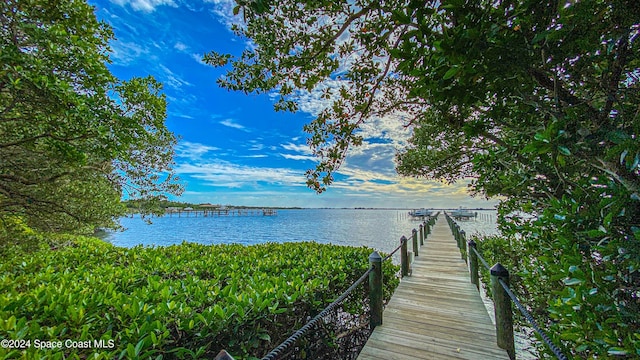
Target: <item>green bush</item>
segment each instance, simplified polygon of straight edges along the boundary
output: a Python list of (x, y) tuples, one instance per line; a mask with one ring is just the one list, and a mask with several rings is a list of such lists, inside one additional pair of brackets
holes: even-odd
[[(226, 349), (237, 358), (261, 356), (284, 340), (343, 292), (367, 270), (370, 249), (318, 244), (313, 242), (276, 244), (268, 243), (248, 247), (239, 245), (204, 245), (189, 243), (167, 247), (150, 247), (118, 248), (96, 239), (76, 237), (56, 240), (56, 245), (31, 253), (4, 259), (0, 267), (0, 339), (31, 341), (25, 349), (0, 348), (0, 357), (57, 358), (192, 358), (211, 357), (221, 349)], [(389, 298), (398, 283), (396, 276), (399, 267), (388, 264), (385, 268), (385, 299)], [(362, 302), (367, 282), (344, 308), (364, 311)], [(54, 349), (36, 349), (43, 346), (54, 346)], [(68, 246), (58, 246), (62, 240)], [(64, 341), (78, 341), (72, 344)]]

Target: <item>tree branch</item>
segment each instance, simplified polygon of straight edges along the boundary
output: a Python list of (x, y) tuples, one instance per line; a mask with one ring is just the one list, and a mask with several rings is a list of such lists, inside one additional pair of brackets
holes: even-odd
[(617, 98), (619, 81), (627, 61), (627, 56), (629, 52), (628, 46), (629, 44), (629, 34), (628, 32), (620, 38), (617, 48), (617, 52), (618, 54), (613, 64), (609, 78), (605, 80), (606, 84), (606, 103), (600, 117), (602, 122), (606, 121), (613, 107), (613, 105)]

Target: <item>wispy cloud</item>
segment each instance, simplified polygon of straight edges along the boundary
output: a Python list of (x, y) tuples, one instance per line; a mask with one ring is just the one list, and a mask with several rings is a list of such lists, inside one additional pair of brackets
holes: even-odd
[(223, 24), (229, 29), (235, 24), (241, 26), (243, 25), (242, 16), (233, 14), (233, 10), (237, 4), (236, 4), (235, 0), (204, 0), (205, 3), (211, 3), (215, 5), (212, 11), (217, 17), (219, 21)]
[(140, 58), (145, 57), (149, 54), (149, 50), (143, 46), (133, 42), (129, 42), (120, 40), (110, 42), (111, 51), (110, 58), (115, 64), (122, 65), (128, 65)]
[(298, 160), (313, 161), (317, 160), (316, 157), (308, 155), (301, 155), (285, 154), (281, 153), (280, 155), (285, 158), (287, 159), (294, 160)]
[(177, 90), (179, 90), (186, 86), (193, 86), (191, 83), (185, 80), (181, 77), (175, 73), (163, 64), (159, 64), (158, 67), (160, 71), (162, 77), (163, 83)]
[(193, 161), (201, 160), (204, 155), (210, 152), (220, 150), (219, 148), (198, 143), (195, 143), (187, 141), (184, 141), (179, 143), (176, 147), (176, 157), (189, 159)]
[(205, 66), (209, 67), (210, 65), (208, 64), (203, 61), (203, 55), (201, 54), (193, 53), (189, 56), (191, 56), (193, 60), (194, 60), (198, 63)]
[(295, 152), (296, 154), (282, 153), (278, 154), (286, 159), (295, 160), (314, 161), (318, 159), (312, 155), (312, 152), (308, 145), (304, 144), (298, 144), (289, 143), (285, 144), (280, 144), (281, 147), (286, 150)]
[(176, 3), (172, 0), (110, 0), (111, 2), (121, 6), (129, 5), (134, 10), (149, 13), (155, 11), (156, 7), (165, 5), (168, 6), (177, 7)]
[(220, 121), (219, 124), (220, 124), (224, 126), (241, 130), (247, 131), (245, 126), (242, 125), (238, 123), (233, 119), (229, 119), (231, 118)]
[(297, 170), (283, 168), (257, 167), (237, 164), (221, 160), (215, 160), (211, 162), (196, 164), (181, 164), (176, 167), (176, 173), (182, 175), (188, 175), (194, 178), (205, 181), (208, 186), (231, 188), (250, 187), (255, 187), (261, 184), (266, 184), (284, 186), (294, 186), (296, 187), (305, 186), (305, 178), (303, 173)]
[(286, 144), (281, 144), (280, 146), (285, 149), (290, 151), (294, 151), (300, 153), (308, 155), (312, 155), (312, 152), (308, 145), (304, 144), (298, 144), (288, 143)]
[(178, 50), (179, 51), (183, 52), (189, 48), (188, 45), (185, 44), (179, 41), (174, 44), (174, 49)]

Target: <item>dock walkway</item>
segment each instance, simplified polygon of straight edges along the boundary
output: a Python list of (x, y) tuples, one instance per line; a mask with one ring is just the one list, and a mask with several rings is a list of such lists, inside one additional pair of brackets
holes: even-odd
[(398, 359), (509, 359), (506, 351), (497, 347), (495, 329), (476, 287), (470, 282), (466, 262), (461, 259), (460, 252), (445, 220), (442, 214), (419, 252), (420, 256), (415, 258), (412, 267), (412, 275), (403, 278), (383, 313), (383, 324), (376, 327), (359, 356), (358, 360)]

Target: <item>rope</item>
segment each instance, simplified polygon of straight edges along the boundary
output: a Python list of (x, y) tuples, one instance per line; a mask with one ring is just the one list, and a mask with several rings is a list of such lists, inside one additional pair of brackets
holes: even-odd
[(524, 307), (519, 301), (515, 295), (510, 289), (508, 285), (501, 279), (497, 279), (503, 288), (512, 300), (516, 306), (524, 316), (531, 324), (534, 330), (540, 335), (543, 340), (552, 351), (557, 358), (561, 360), (566, 360), (568, 359), (554, 343), (550, 339), (546, 334), (539, 326), (533, 317)]
[(292, 345), (296, 343), (299, 338), (301, 337), (313, 327), (332, 310), (343, 302), (354, 289), (364, 281), (373, 270), (371, 266), (362, 276), (347, 289), (344, 293), (306, 324), (263, 358), (261, 360), (275, 360), (286, 350)]
[(383, 257), (382, 262), (384, 262), (391, 258), (398, 250), (400, 250), (403, 244), (401, 243), (396, 249), (384, 258)]
[(475, 247), (471, 247), (472, 250), (474, 251), (478, 258), (486, 269), (488, 270), (492, 269), (491, 268), (484, 258), (483, 258)]

